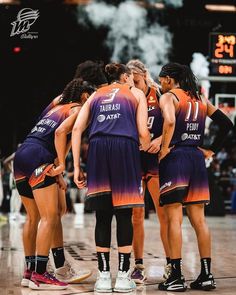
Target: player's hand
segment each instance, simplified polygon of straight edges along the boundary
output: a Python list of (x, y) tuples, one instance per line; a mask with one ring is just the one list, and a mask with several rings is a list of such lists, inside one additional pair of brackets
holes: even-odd
[(61, 189), (66, 191), (67, 189), (67, 184), (65, 180), (62, 175), (63, 174), (60, 174), (56, 176), (56, 180), (59, 187)]
[(169, 154), (170, 152), (174, 147), (175, 146), (172, 147), (163, 149), (162, 147), (160, 150), (158, 156), (159, 162)]
[(160, 150), (161, 140), (162, 142), (162, 137), (158, 137), (158, 138), (152, 140), (150, 144), (150, 146), (147, 151), (149, 153), (156, 153)]
[(205, 158), (208, 159), (212, 158), (212, 157), (214, 154), (214, 152), (208, 149), (203, 149), (205, 148), (198, 147), (198, 149), (202, 151)]
[(85, 177), (83, 171), (78, 168), (75, 168), (74, 171), (74, 182), (79, 189), (84, 188), (86, 185)]
[(65, 169), (65, 165), (63, 164), (59, 164), (58, 166), (54, 166), (45, 174), (52, 177), (53, 177), (58, 175), (62, 173), (63, 173), (63, 172)]

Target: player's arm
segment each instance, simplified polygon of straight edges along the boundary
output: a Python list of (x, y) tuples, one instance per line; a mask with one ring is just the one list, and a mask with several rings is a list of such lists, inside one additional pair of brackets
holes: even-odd
[(150, 144), (150, 133), (147, 126), (148, 116), (147, 101), (145, 96), (143, 92), (140, 90), (136, 88), (132, 88), (133, 92), (132, 90), (133, 93), (136, 97), (138, 101), (138, 105), (136, 113), (136, 122), (139, 135), (140, 145), (141, 143), (141, 149), (145, 151), (149, 148)]
[(48, 175), (53, 176), (57, 175), (61, 173), (65, 170), (65, 162), (66, 156), (71, 146), (70, 141), (67, 145), (67, 135), (71, 132), (78, 114), (79, 109), (78, 108), (77, 112), (73, 112), (73, 114), (71, 115), (65, 120), (62, 123), (56, 130), (55, 132), (54, 143), (57, 154), (57, 159), (58, 164), (57, 166), (52, 168), (48, 173)]
[(210, 146), (209, 149), (206, 149), (200, 148), (204, 154), (205, 158), (210, 158), (222, 148), (225, 140), (228, 134), (232, 128), (233, 127), (233, 123), (231, 121), (222, 111), (218, 109), (208, 101), (207, 102), (207, 114), (213, 121), (218, 127), (218, 131), (216, 137), (215, 137), (213, 142)]
[(85, 185), (85, 178), (82, 171), (80, 167), (80, 158), (81, 140), (83, 131), (85, 130), (89, 122), (90, 112), (90, 102), (93, 95), (85, 102), (85, 103), (81, 109), (81, 110), (77, 118), (72, 131), (72, 150), (74, 165), (74, 181), (78, 188), (83, 188)]
[(175, 120), (176, 122), (175, 113), (175, 109), (174, 98), (173, 94), (169, 93), (164, 93), (160, 98), (160, 107), (162, 111), (162, 115), (164, 120), (163, 125), (162, 139), (161, 148), (159, 154), (159, 160), (162, 160), (170, 151), (170, 147), (169, 147), (175, 128)]
[(157, 153), (160, 149), (161, 144), (162, 140), (162, 136), (160, 136), (152, 140), (151, 141), (150, 146), (147, 151), (149, 153)]

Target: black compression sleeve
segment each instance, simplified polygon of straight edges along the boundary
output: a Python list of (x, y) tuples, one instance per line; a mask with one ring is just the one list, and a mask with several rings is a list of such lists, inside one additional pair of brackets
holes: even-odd
[(218, 108), (210, 117), (214, 123), (218, 125), (219, 129), (215, 138), (209, 149), (213, 151), (215, 153), (219, 151), (222, 147), (225, 140), (229, 132), (233, 126), (233, 124), (229, 118), (221, 111)]

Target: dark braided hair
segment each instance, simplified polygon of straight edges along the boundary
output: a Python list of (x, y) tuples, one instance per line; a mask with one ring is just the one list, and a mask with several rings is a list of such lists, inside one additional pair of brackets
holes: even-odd
[(87, 82), (82, 79), (74, 79), (68, 83), (63, 91), (59, 104), (65, 104), (74, 102), (81, 103), (82, 101), (81, 97), (83, 93), (88, 93), (89, 95), (93, 93), (95, 90), (96, 89)]
[(178, 64), (180, 63), (169, 63), (165, 65), (164, 65), (161, 70), (159, 75), (160, 77), (164, 77), (169, 76), (169, 77), (174, 79), (180, 86), (180, 88), (189, 93), (190, 96), (195, 98), (200, 99), (200, 95), (199, 95), (197, 83), (197, 79), (190, 68), (189, 66)]
[(125, 73), (129, 75), (131, 74), (131, 71), (126, 65), (117, 63), (109, 63), (111, 64), (107, 64), (105, 68), (105, 71), (108, 77), (109, 82), (118, 81), (119, 81), (121, 75)]
[(108, 83), (104, 72), (104, 66), (102, 62), (96, 62), (89, 60), (88, 60), (84, 62), (79, 64), (77, 67), (76, 72), (74, 78), (76, 79), (81, 78), (86, 81), (87, 81), (91, 84), (97, 86)]

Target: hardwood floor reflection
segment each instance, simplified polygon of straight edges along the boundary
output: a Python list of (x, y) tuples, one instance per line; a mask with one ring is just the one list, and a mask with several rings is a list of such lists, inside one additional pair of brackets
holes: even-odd
[[(92, 276), (80, 284), (74, 285), (63, 291), (33, 291), (28, 288), (21, 288), (20, 283), (24, 267), (24, 258), (22, 241), (21, 237), (22, 229), (22, 223), (16, 220), (9, 222), (0, 222), (0, 295), (65, 295), (86, 294), (93, 293), (93, 288), (96, 277), (96, 269), (97, 265), (95, 249), (93, 237), (95, 220), (93, 214), (87, 214), (80, 216), (70, 214), (63, 218), (65, 246), (67, 259), (71, 262), (76, 269), (83, 268), (94, 270)], [(236, 295), (236, 216), (227, 216), (225, 217), (207, 217), (208, 222), (212, 235), (212, 271), (216, 279), (217, 289), (211, 292), (212, 295), (217, 294)], [(145, 251), (144, 260), (148, 279), (145, 285), (139, 286), (135, 292), (129, 294), (145, 295), (158, 293), (172, 295), (174, 292), (162, 292), (157, 290), (158, 284), (162, 279), (165, 260), (164, 253), (159, 236), (159, 225), (156, 219), (155, 214), (151, 214), (149, 220), (145, 220)], [(195, 235), (186, 217), (185, 216), (183, 226), (183, 271), (188, 283), (197, 276), (200, 268), (197, 246)], [(117, 265), (117, 249), (115, 241), (115, 233), (113, 230), (113, 235), (111, 257), (111, 269), (114, 280), (116, 275)], [(206, 292), (187, 290), (195, 295), (204, 294)]]

